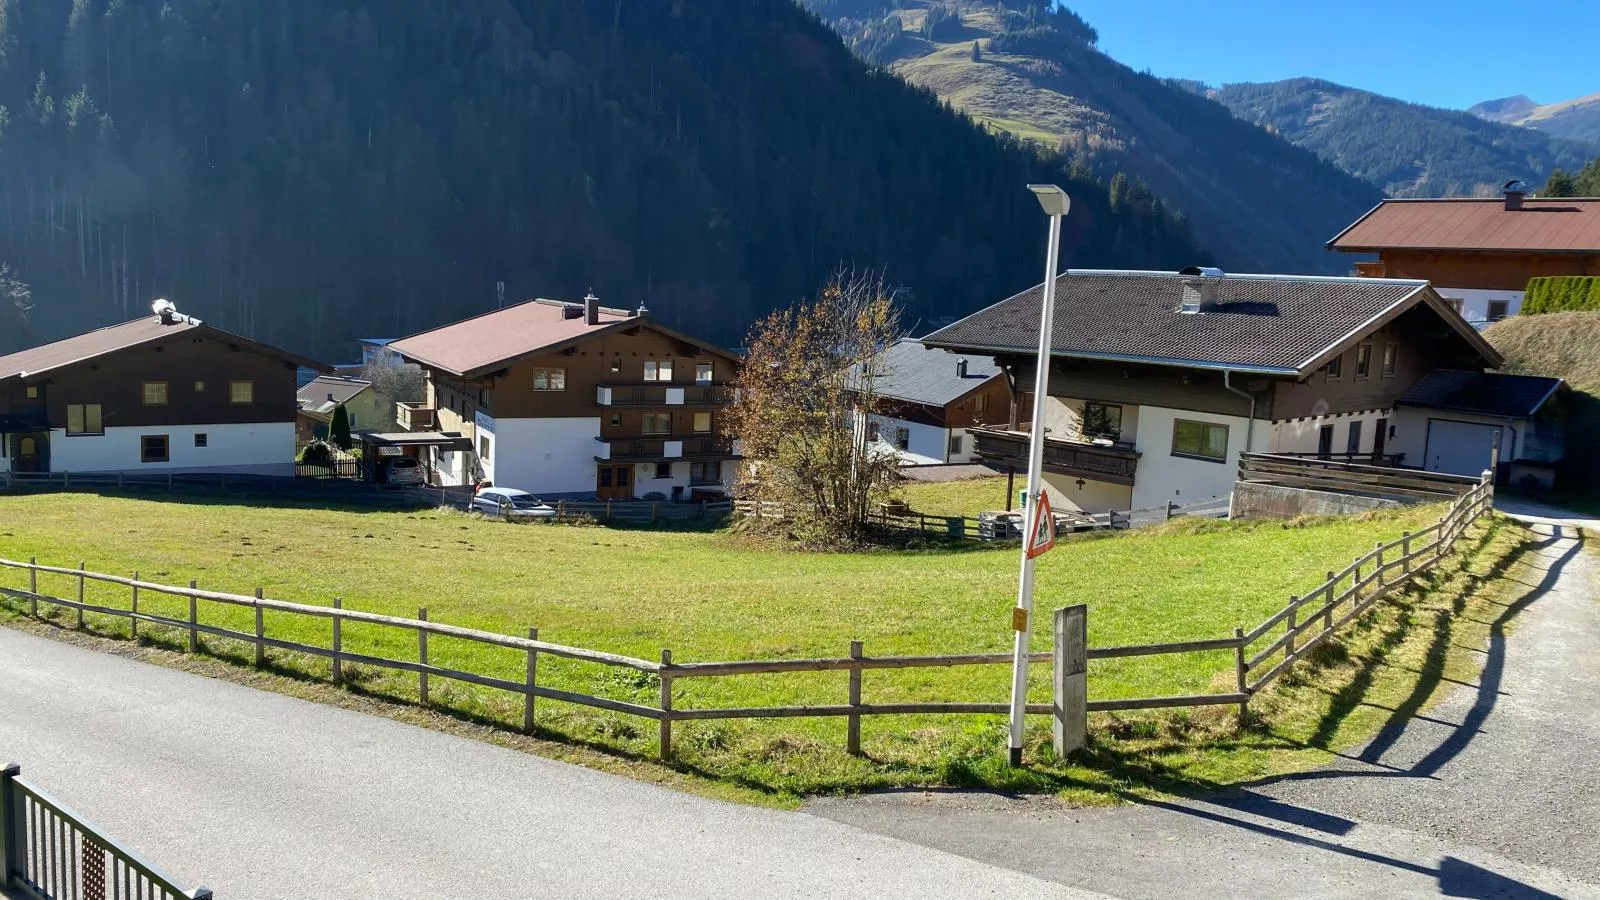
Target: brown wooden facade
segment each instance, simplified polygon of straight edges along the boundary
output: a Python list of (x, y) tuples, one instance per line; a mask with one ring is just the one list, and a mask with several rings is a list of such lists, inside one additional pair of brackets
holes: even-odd
[(1426, 279), (1438, 287), (1449, 288), (1524, 291), (1530, 278), (1550, 276), (1600, 275), (1600, 251), (1591, 254), (1571, 253), (1528, 253), (1473, 250), (1464, 251), (1381, 250), (1377, 263), (1356, 263), (1359, 274), (1375, 277)]

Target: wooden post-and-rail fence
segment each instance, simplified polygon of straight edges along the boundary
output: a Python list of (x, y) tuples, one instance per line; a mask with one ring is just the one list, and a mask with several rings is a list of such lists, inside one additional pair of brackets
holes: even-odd
[[(670, 758), (674, 721), (840, 716), (845, 719), (848, 750), (860, 753), (860, 718), (866, 716), (922, 714), (1007, 714), (1010, 706), (1001, 698), (994, 702), (946, 701), (872, 703), (863, 699), (863, 673), (872, 670), (1012, 664), (1011, 653), (870, 657), (860, 641), (851, 642), (847, 655), (832, 658), (680, 662), (665, 648), (657, 661), (543, 641), (535, 628), (522, 638), (431, 621), (425, 608), (413, 619), (354, 610), (335, 600), (333, 606), (308, 605), (252, 596), (161, 584), (91, 571), (0, 559), (0, 567), (27, 571), (28, 589), (0, 587), (0, 596), (27, 602), (28, 614), (37, 617), (39, 604), (128, 619), (131, 627), (156, 625), (178, 630), (192, 653), (200, 651), (200, 634), (249, 643), (259, 664), (266, 663), (268, 647), (330, 659), (334, 681), (341, 680), (344, 662), (417, 673), (419, 700), (430, 702), (430, 680), (443, 677), (524, 696), (523, 730), (534, 730), (536, 697), (658, 721), (660, 756)], [(1456, 500), (1438, 523), (1378, 546), (1256, 627), (1219, 638), (1133, 646), (1091, 648), (1086, 646), (1086, 607), (1070, 607), (1055, 611), (1053, 650), (1032, 652), (1032, 662), (1054, 662), (1052, 703), (1028, 703), (1029, 714), (1052, 716), (1056, 748), (1064, 754), (1084, 744), (1087, 713), (1238, 704), (1244, 717), (1251, 697), (1383, 597), (1406, 586), (1448, 554), (1469, 525), (1492, 507), (1493, 485), (1486, 478)], [(1232, 652), (1234, 691), (1133, 698), (1090, 699), (1089, 661), (1171, 654)], [(677, 705), (673, 686), (686, 679), (829, 671), (848, 673), (842, 704), (698, 708)], [(538, 682), (538, 658), (543, 655), (645, 672), (659, 679), (659, 701), (652, 705), (555, 688)], [(428, 655), (430, 634), (524, 651), (525, 670), (517, 680), (443, 666)], [(414, 632), (416, 658), (399, 659), (352, 652), (343, 646), (341, 626), (349, 621)], [(130, 603), (127, 609), (46, 595), (37, 587), (40, 573), (129, 588)], [(331, 620), (329, 646), (267, 635), (262, 612)], [(256, 613), (252, 632), (236, 631), (199, 620), (197, 602), (250, 608)], [(187, 618), (156, 615), (137, 601), (150, 592), (189, 599)]]

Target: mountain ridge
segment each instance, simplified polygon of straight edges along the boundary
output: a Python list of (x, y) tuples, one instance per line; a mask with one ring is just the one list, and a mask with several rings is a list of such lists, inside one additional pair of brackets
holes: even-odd
[(1524, 95), (1488, 101), (1469, 107), (1468, 112), (1487, 120), (1539, 130), (1555, 136), (1575, 140), (1600, 141), (1600, 92), (1550, 104), (1541, 104)]

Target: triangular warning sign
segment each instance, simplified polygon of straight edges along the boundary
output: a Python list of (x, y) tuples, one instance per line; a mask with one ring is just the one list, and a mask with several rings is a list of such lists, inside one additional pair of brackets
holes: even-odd
[(1027, 558), (1033, 559), (1054, 548), (1056, 536), (1053, 514), (1046, 491), (1041, 490), (1038, 497), (1038, 502), (1033, 505), (1033, 516), (1027, 533), (1028, 537)]

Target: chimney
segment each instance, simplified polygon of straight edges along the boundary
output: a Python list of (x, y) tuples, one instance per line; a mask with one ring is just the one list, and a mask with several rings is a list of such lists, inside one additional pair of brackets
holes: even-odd
[(956, 363), (958, 378), (964, 379), (968, 377), (968, 360), (965, 358), (959, 358)]
[(641, 302), (636, 311), (635, 315), (640, 318), (644, 318), (648, 316), (649, 311), (646, 305)]
[(172, 324), (179, 319), (175, 305), (171, 301), (161, 298), (152, 301), (152, 310), (162, 324)]
[(1526, 183), (1515, 179), (1505, 183), (1503, 187), (1504, 201), (1504, 210), (1509, 211), (1517, 211), (1522, 209), (1527, 190)]
[(1216, 305), (1219, 284), (1225, 273), (1221, 269), (1213, 267), (1190, 266), (1180, 270), (1179, 274), (1182, 278), (1182, 292), (1178, 312), (1189, 314), (1196, 314), (1208, 311)]
[(563, 320), (575, 319), (583, 317), (584, 313), (583, 307), (577, 304), (567, 303), (562, 304), (562, 316)]
[(591, 289), (587, 295), (583, 298), (583, 308), (586, 324), (591, 326), (600, 324), (599, 315), (599, 298), (595, 295)]

